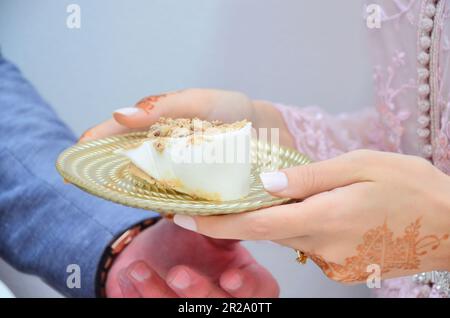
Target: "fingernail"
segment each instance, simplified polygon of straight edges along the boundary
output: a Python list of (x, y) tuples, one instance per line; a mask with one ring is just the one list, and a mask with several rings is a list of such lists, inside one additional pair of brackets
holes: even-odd
[(229, 290), (235, 291), (242, 287), (243, 282), (241, 274), (237, 273), (235, 273), (225, 281), (223, 283), (223, 287)]
[(184, 215), (177, 215), (179, 214), (175, 215), (173, 219), (174, 223), (181, 227), (191, 231), (197, 231), (197, 226), (195, 221), (194, 218)]
[(130, 280), (128, 279), (126, 269), (121, 269), (123, 270), (120, 270), (117, 277), (119, 286), (122, 292), (122, 296), (129, 295), (135, 292), (135, 290), (134, 286)]
[(285, 173), (277, 171), (275, 172), (260, 173), (260, 178), (262, 182), (265, 189), (270, 192), (279, 192), (287, 188), (288, 186), (288, 179)]
[(147, 280), (151, 277), (151, 273), (149, 269), (145, 263), (141, 262), (139, 262), (129, 269), (129, 275), (135, 280), (139, 282), (142, 282)]
[(186, 270), (180, 268), (172, 279), (170, 279), (169, 284), (178, 289), (185, 289), (190, 286), (191, 282), (191, 278), (189, 274)]
[(131, 116), (137, 114), (140, 110), (138, 108), (134, 107), (125, 107), (127, 108), (122, 108), (114, 111), (114, 114), (120, 114), (126, 116)]

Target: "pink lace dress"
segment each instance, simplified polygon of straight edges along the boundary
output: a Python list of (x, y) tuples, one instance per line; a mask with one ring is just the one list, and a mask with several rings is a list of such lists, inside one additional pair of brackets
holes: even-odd
[[(352, 150), (363, 148), (417, 155), (426, 158), (445, 173), (450, 174), (450, 19), (450, 0), (374, 0), (369, 3), (377, 4), (381, 14), (381, 28), (368, 29), (373, 44), (374, 76), (376, 99), (374, 107), (355, 114), (343, 114), (333, 117), (317, 107), (300, 108), (282, 105), (277, 105), (295, 139), (298, 150), (317, 160), (324, 160)], [(424, 273), (415, 276), (385, 281), (377, 294), (383, 297), (447, 297), (449, 293), (450, 275), (446, 272), (435, 272), (431, 275)]]

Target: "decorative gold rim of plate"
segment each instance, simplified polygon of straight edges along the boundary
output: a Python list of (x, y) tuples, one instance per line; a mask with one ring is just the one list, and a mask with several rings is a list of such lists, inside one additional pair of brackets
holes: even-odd
[(246, 212), (283, 204), (289, 202), (289, 199), (272, 197), (264, 190), (259, 179), (259, 172), (287, 168), (292, 166), (308, 164), (312, 161), (304, 155), (292, 149), (283, 146), (271, 145), (260, 141), (252, 140), (252, 156), (256, 156), (257, 160), (252, 166), (252, 183), (250, 193), (247, 197), (234, 201), (219, 202), (199, 200), (195, 200), (187, 195), (153, 185), (135, 176), (128, 171), (129, 159), (114, 153), (115, 150), (136, 145), (146, 138), (146, 132), (138, 132), (124, 135), (119, 135), (92, 141), (77, 144), (67, 149), (60, 154), (56, 163), (56, 168), (63, 178), (81, 189), (89, 193), (107, 200), (131, 207), (154, 211), (169, 215), (177, 214), (196, 215), (217, 215)]

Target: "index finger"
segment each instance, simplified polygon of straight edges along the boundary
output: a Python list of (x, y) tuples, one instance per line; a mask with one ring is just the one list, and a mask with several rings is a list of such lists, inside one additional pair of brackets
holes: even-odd
[(112, 118), (104, 122), (89, 129), (82, 134), (78, 142), (85, 142), (102, 138), (108, 137), (114, 135), (129, 133), (137, 130), (136, 129), (132, 129), (119, 124)]
[(80, 142), (88, 141), (102, 138), (114, 135), (127, 133), (146, 129), (159, 120), (160, 117), (182, 118), (203, 117), (208, 108), (202, 106), (210, 104), (210, 100), (217, 94), (215, 91), (194, 89), (180, 91), (147, 97), (137, 102), (135, 106), (118, 109), (113, 114), (113, 118), (93, 127), (85, 132), (80, 138)]
[(175, 215), (174, 221), (177, 225), (210, 237), (221, 239), (258, 240), (278, 240), (288, 238), (305, 236), (309, 235), (314, 222), (314, 216), (323, 211), (331, 210), (336, 205), (335, 194), (331, 192), (329, 193), (320, 195), (320, 199), (310, 199), (303, 202), (277, 206), (246, 213), (219, 216), (191, 217), (183, 215)]
[(160, 117), (183, 118), (204, 117), (204, 113), (208, 110), (204, 106), (210, 104), (211, 99), (215, 96), (215, 92), (210, 90), (196, 89), (188, 89), (159, 95), (151, 96), (145, 98), (136, 103), (135, 107), (127, 107), (115, 111), (113, 116), (116, 121), (124, 126), (131, 128), (146, 128), (157, 122)]

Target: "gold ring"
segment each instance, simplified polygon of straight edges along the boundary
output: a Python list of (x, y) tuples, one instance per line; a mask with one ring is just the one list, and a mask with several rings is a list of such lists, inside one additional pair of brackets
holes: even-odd
[(308, 258), (306, 254), (303, 252), (297, 249), (295, 249), (296, 255), (297, 253), (296, 261), (301, 264), (304, 265), (306, 264)]

